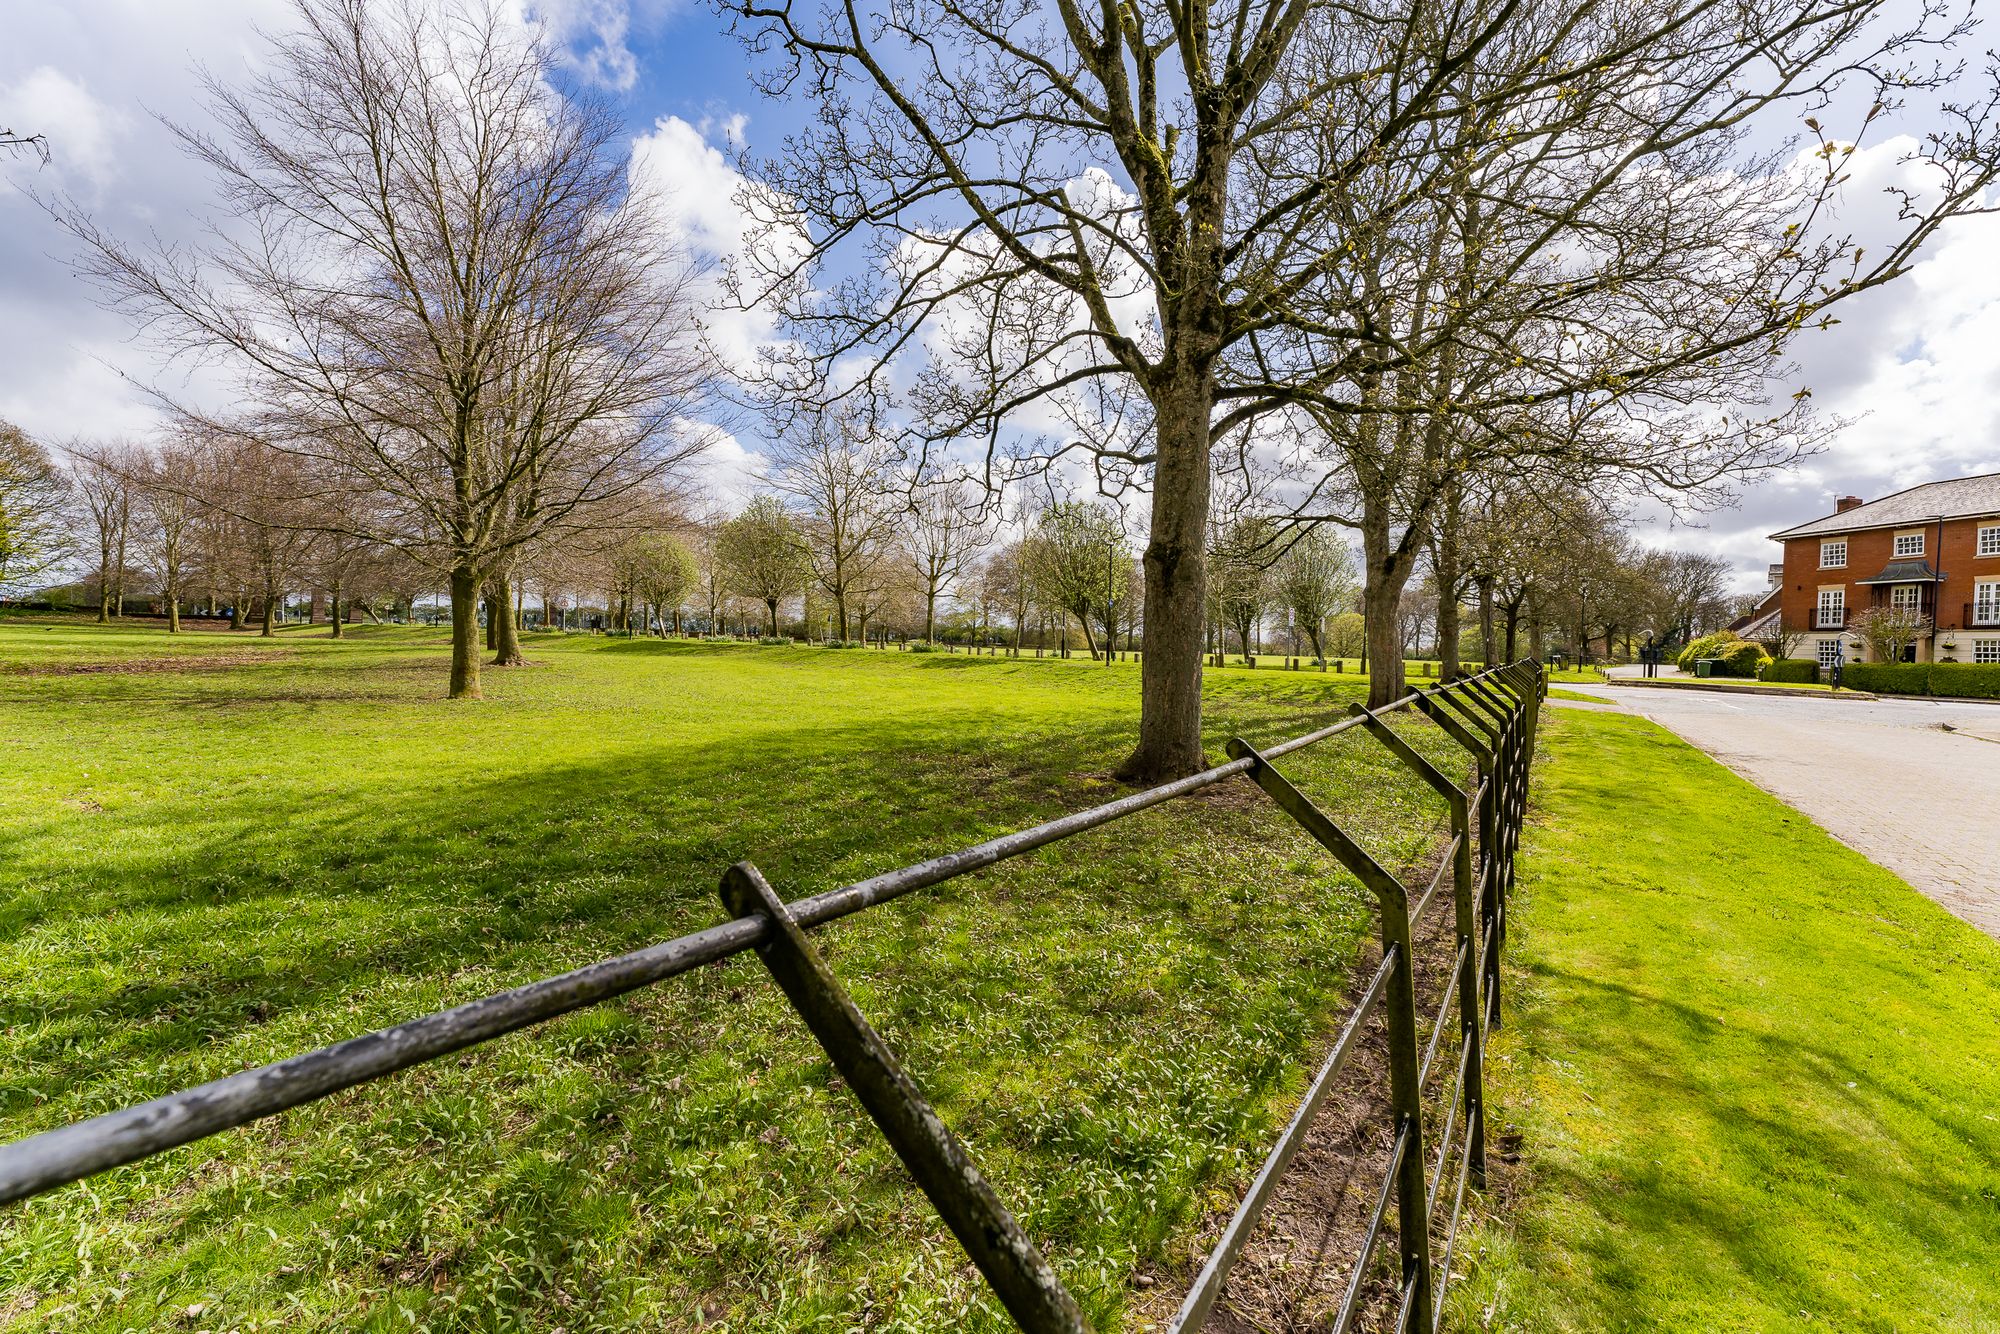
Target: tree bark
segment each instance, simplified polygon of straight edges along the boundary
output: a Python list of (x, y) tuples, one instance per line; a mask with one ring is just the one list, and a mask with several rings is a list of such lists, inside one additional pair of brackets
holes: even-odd
[(1129, 782), (1155, 784), (1189, 776), (1207, 766), (1202, 744), (1203, 645), (1206, 620), (1205, 536), (1211, 491), (1210, 434), (1214, 387), (1208, 363), (1180, 367), (1179, 383), (1158, 397), (1156, 459), (1148, 544), (1143, 557), (1146, 641), (1141, 660), (1141, 710), (1139, 742), (1116, 776)]
[(1495, 664), (1496, 641), (1495, 634), (1495, 609), (1493, 579), (1488, 575), (1475, 580), (1478, 591), (1478, 599), (1482, 657), (1482, 665), (1489, 668)]
[(330, 638), (339, 639), (344, 637), (345, 610), (341, 596), (340, 588), (337, 584), (329, 590), (329, 606)]
[(278, 598), (267, 590), (263, 598), (260, 637), (273, 637), (274, 633), (276, 605)]
[(520, 647), (514, 617), (514, 603), (511, 583), (509, 577), (501, 577), (494, 583), (489, 618), (489, 629), (495, 654), (492, 666), (505, 667), (525, 665), (526, 661)]
[(771, 637), (775, 639), (779, 636), (778, 625), (778, 598), (766, 598), (766, 603), (768, 611)]
[(1361, 527), (1365, 570), (1363, 597), (1365, 668), (1369, 678), (1368, 707), (1379, 709), (1407, 693), (1401, 627), (1400, 606), (1406, 583), (1415, 569), (1417, 544), (1408, 533), (1400, 545), (1391, 547), (1390, 497), (1369, 492), (1363, 495)]
[(169, 580), (164, 588), (168, 626), (168, 633), (174, 634), (181, 630), (179, 610), (179, 588), (177, 582)]
[(452, 633), (452, 662), (448, 697), (454, 699), (477, 699), (481, 697), (478, 610), (480, 598), (480, 582), (477, 570), (462, 563), (453, 568), (450, 578)]

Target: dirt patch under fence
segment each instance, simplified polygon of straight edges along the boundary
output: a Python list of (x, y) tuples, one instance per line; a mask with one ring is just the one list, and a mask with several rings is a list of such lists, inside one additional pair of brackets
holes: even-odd
[[(1394, 1149), (1388, 1049), (1380, 1007), (1364, 1028), (1232, 1271), (1203, 1329), (1209, 1334), (1255, 1334), (1326, 1329), (1339, 1311)], [(1420, 1036), (1425, 1043), (1455, 963), (1456, 943), (1449, 873), (1412, 932)], [(1170, 1323), (1198, 1269), (1235, 1212), (1235, 1202), (1205, 1219), (1196, 1239), (1197, 1252), (1187, 1270), (1157, 1276), (1157, 1284), (1134, 1306), (1132, 1328), (1158, 1330)], [(1391, 1206), (1351, 1329), (1371, 1332), (1393, 1328), (1396, 1314), (1396, 1210)], [(1455, 1043), (1442, 1043), (1425, 1097), (1426, 1179), (1435, 1163), (1436, 1128), (1451, 1090)], [(1357, 962), (1345, 1021), (1380, 963), (1379, 943)], [(1449, 1216), (1456, 1166), (1452, 1157), (1434, 1226), (1441, 1231)], [(1427, 886), (1437, 865), (1406, 873), (1408, 885)], [(1446, 1023), (1456, 1024), (1456, 1002)], [(1444, 1238), (1433, 1237), (1434, 1254)]]

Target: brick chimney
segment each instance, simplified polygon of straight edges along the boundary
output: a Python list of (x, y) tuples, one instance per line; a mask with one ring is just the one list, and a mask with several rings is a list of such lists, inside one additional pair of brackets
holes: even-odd
[(1862, 498), (1850, 495), (1841, 497), (1836, 500), (1836, 514), (1843, 513), (1861, 506), (1864, 502)]

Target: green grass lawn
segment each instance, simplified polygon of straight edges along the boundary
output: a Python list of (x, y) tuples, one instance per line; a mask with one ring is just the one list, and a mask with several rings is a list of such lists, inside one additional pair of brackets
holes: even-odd
[(1488, 1081), (1495, 1120), (1519, 1131), (1521, 1162), (1501, 1175), (1500, 1216), (1476, 1233), (1474, 1273), (1451, 1305), (1458, 1329), (1515, 1331), (2000, 1330), (2000, 947), (1789, 810), (1653, 725), (1632, 718), (1551, 711), (1539, 811), (1526, 841), (1510, 939), (1508, 1027), (1491, 1052)]
[[(1118, 795), (1107, 774), (1131, 743), (1138, 675), (1131, 665), (533, 636), (530, 668), (486, 673), (486, 702), (445, 704), (443, 638), (418, 630), (193, 635), (0, 625), (0, 1133), (11, 1139), (717, 922), (719, 873), (749, 856), (793, 898)], [(0, 1328), (15, 1330), (1003, 1329), (1005, 1319), (754, 958), (741, 957), (626, 999), (51, 1194), (0, 1215)], [(1126, 1322), (1145, 1271), (1163, 1293), (1185, 1279), (1203, 1219), (1232, 1205), (1334, 1024), (1370, 911), (1360, 890), (1244, 784), (821, 930), (821, 947), (1104, 1329)], [(1394, 863), (1430, 847), (1442, 807), (1357, 732), (1296, 765), (1300, 780)], [(1351, 676), (1219, 672), (1207, 687), (1211, 737), (1277, 738), (1329, 720), (1359, 693)]]

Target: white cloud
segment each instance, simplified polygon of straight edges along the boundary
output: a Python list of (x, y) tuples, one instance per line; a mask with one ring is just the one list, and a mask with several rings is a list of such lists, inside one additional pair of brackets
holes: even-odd
[[(262, 50), (254, 28), (283, 29), (289, 12), (282, 0), (212, 0), (199, 6), (135, 5), (117, 0), (34, 1), (8, 8), (7, 41), (0, 44), (0, 124), (47, 135), (52, 161), (44, 168), (28, 157), (0, 163), (0, 173), (14, 186), (72, 195), (112, 230), (131, 237), (156, 232), (167, 241), (193, 240), (211, 193), (206, 173), (191, 166), (155, 113), (198, 126), (207, 125), (194, 68), (204, 64), (224, 79), (237, 79)], [(75, 433), (140, 431), (158, 418), (144, 395), (112, 368), (122, 368), (143, 383), (157, 372), (123, 317), (98, 309), (91, 292), (68, 271), (72, 245), (20, 188), (0, 187), (0, 319), (0, 413), (35, 434), (56, 440)]]
[(525, 21), (541, 25), (554, 48), (578, 77), (595, 86), (619, 92), (629, 92), (638, 80), (638, 62), (630, 44), (635, 28), (641, 32), (657, 29), (678, 7), (676, 0), (558, 0), (524, 0), (520, 15)]
[(98, 194), (116, 178), (118, 142), (130, 128), (130, 117), (93, 96), (83, 82), (45, 64), (29, 72), (17, 82), (0, 89), (0, 123), (24, 134), (45, 133), (51, 145), (51, 167), (66, 186), (81, 193)]
[[(1779, 554), (1768, 533), (1832, 511), (1834, 497), (1850, 494), (1871, 498), (1936, 478), (2000, 471), (2000, 274), (2000, 217), (1974, 215), (1948, 225), (1903, 279), (1835, 306), (1839, 326), (1799, 336), (1790, 349), (1800, 368), (1795, 384), (1812, 388), (1816, 405), (1828, 416), (1856, 419), (1807, 463), (1745, 489), (1741, 503), (1698, 528), (1654, 526), (1642, 534), (1647, 540), (1722, 554), (1737, 566), (1743, 588), (1762, 587), (1764, 567)], [(1895, 205), (1885, 186), (1922, 187), (1924, 171), (1900, 160), (1916, 145), (1898, 138), (1856, 153), (1838, 224), (1878, 255), (1896, 233)]]
[(631, 174), (635, 187), (651, 193), (661, 226), (674, 243), (686, 247), (709, 267), (701, 298), (709, 310), (706, 332), (727, 365), (742, 373), (755, 364), (761, 350), (777, 333), (777, 318), (769, 308), (743, 309), (728, 297), (721, 277), (726, 267), (741, 261), (750, 245), (780, 246), (788, 258), (803, 255), (803, 241), (780, 228), (762, 227), (745, 212), (744, 201), (760, 197), (761, 187), (747, 181), (704, 131), (721, 133), (727, 142), (741, 142), (746, 121), (740, 116), (695, 125), (674, 115), (657, 120), (652, 130), (634, 139)]

